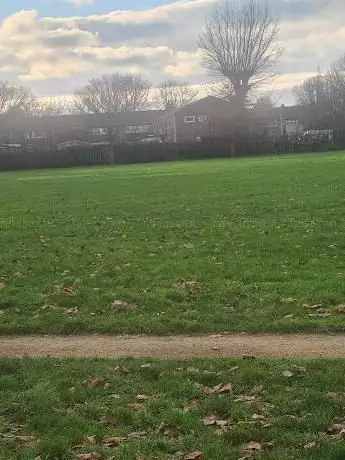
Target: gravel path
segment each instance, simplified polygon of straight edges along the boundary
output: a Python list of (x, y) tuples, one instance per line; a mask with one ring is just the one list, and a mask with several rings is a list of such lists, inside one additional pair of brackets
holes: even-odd
[(46, 356), (55, 357), (118, 357), (122, 356), (149, 357), (180, 359), (199, 357), (236, 357), (244, 355), (262, 357), (345, 357), (345, 335), (301, 334), (277, 335), (258, 335), (240, 334), (238, 335), (190, 336), (169, 336), (165, 337), (145, 336), (105, 336), (101, 335), (77, 336), (40, 336), (0, 337), (0, 356), (13, 357), (19, 356), (42, 357)]

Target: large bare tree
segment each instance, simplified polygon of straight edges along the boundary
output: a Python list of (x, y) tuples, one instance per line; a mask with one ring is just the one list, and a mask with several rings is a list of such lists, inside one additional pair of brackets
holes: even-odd
[(14, 115), (12, 116), (23, 114), (31, 114), (36, 105), (36, 99), (29, 89), (25, 87), (17, 85), (17, 84), (5, 81), (0, 81), (0, 115), (7, 116)]
[(104, 75), (99, 78), (92, 78), (86, 86), (76, 91), (74, 95), (74, 102), (76, 110), (82, 113), (104, 113), (111, 116), (119, 112), (135, 111), (147, 108), (151, 86), (149, 82), (139, 75), (123, 74)]
[(234, 94), (234, 98), (240, 108), (245, 106), (247, 96), (251, 89), (261, 86), (274, 76), (275, 65), (281, 53), (278, 41), (279, 30), (277, 17), (271, 11), (268, 6), (260, 0), (242, 0), (238, 2), (223, 0), (216, 5), (199, 38), (199, 46), (203, 55), (204, 63), (210, 74), (223, 79)]
[(189, 84), (185, 82), (181, 82), (177, 80), (172, 79), (161, 83), (156, 90), (155, 103), (156, 106), (161, 109), (178, 108), (182, 107), (194, 101), (198, 95), (198, 91)]

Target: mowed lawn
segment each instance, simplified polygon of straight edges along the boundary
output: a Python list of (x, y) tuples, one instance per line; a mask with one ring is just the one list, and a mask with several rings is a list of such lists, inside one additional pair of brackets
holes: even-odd
[(173, 333), (290, 331), (303, 330), (345, 330), (345, 153), (211, 161), (104, 168), (14, 172), (0, 174), (0, 333), (52, 332)]
[(345, 362), (340, 360), (212, 360), (173, 362), (145, 360), (57, 360), (1, 359), (0, 367), (0, 458), (8, 460), (89, 459), (189, 460), (202, 458), (206, 460), (253, 458), (264, 460), (343, 460), (345, 456), (344, 382)]

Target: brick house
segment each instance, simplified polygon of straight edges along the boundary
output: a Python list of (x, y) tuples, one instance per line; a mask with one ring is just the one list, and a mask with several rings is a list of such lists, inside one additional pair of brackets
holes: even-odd
[(155, 127), (156, 135), (161, 137), (164, 142), (174, 142), (178, 143), (191, 142), (206, 139), (225, 138), (229, 137), (230, 127), (233, 120), (233, 113), (231, 103), (222, 99), (213, 96), (209, 96), (193, 102), (181, 108), (165, 113), (157, 119)]
[(154, 128), (156, 119), (166, 112), (152, 110), (150, 111), (142, 111), (118, 113), (111, 117), (105, 114), (89, 114), (83, 115), (75, 114), (58, 116), (38, 117), (20, 117), (0, 120), (1, 143), (17, 143), (33, 149), (46, 148), (62, 144), (76, 143), (94, 145), (109, 145), (113, 142), (120, 143), (138, 143), (143, 139), (154, 135)]

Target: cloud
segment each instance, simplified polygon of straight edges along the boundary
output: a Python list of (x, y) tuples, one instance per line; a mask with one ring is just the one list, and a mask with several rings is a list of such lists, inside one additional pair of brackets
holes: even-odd
[[(68, 17), (41, 17), (36, 10), (21, 11), (5, 19), (0, 25), (0, 72), (19, 78), (41, 91), (70, 91), (87, 81), (89, 77), (110, 72), (140, 72), (155, 83), (167, 78), (187, 79), (196, 85), (209, 80), (201, 65), (201, 57), (197, 47), (198, 35), (208, 13), (218, 0), (176, 0), (160, 6), (134, 11), (114, 11), (85, 16), (79, 15)], [(270, 87), (276, 91), (286, 91), (306, 77), (315, 74), (318, 64), (325, 71), (331, 62), (344, 52), (345, 26), (345, 5), (343, 0), (273, 0), (272, 4), (281, 17), (281, 38), (284, 54), (278, 66), (279, 76)], [(75, 4), (88, 3), (76, 0)]]
[(88, 5), (92, 5), (94, 2), (94, 0), (63, 0), (67, 3), (69, 3), (73, 4), (78, 7)]

